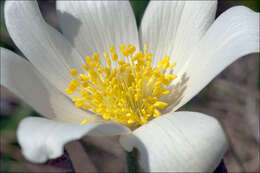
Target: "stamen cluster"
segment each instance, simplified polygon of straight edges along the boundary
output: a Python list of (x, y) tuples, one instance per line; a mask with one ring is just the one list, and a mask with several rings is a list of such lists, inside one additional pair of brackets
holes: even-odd
[[(103, 53), (104, 61), (99, 61), (99, 53), (94, 53), (92, 57), (88, 56), (85, 58), (86, 63), (81, 65), (87, 72), (79, 74), (77, 70), (71, 69), (71, 75), (74, 77), (66, 90), (66, 94), (73, 94), (72, 100), (75, 104), (76, 107), (86, 109), (101, 115), (106, 120), (110, 120), (114, 122), (123, 124), (132, 127), (146, 124), (151, 119), (160, 116), (161, 114), (160, 110), (164, 109), (169, 104), (158, 99), (163, 95), (167, 95), (170, 91), (166, 89), (172, 80), (176, 79), (177, 75), (167, 73), (172, 70), (177, 63), (170, 64), (169, 60), (169, 56), (165, 56), (153, 69), (152, 64), (152, 53), (146, 53), (147, 49), (147, 45), (144, 45), (144, 51), (136, 52), (136, 48), (131, 45), (120, 45), (121, 57), (124, 57), (119, 60), (119, 56), (115, 51), (115, 46), (110, 46), (110, 53)], [(83, 120), (81, 124), (85, 124), (88, 120)]]

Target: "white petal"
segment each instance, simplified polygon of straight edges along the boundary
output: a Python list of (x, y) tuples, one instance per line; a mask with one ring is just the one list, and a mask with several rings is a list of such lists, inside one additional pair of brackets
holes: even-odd
[(140, 31), (142, 42), (147, 44), (149, 52), (153, 52), (154, 62), (157, 62), (166, 55), (171, 57), (171, 60), (177, 62), (176, 70), (178, 70), (187, 60), (191, 52), (191, 51), (205, 33), (214, 20), (216, 11), (217, 1), (213, 0), (214, 1), (151, 1), (148, 6), (145, 12), (144, 16), (142, 20)]
[(144, 125), (134, 131), (132, 135), (121, 136), (120, 141), (121, 145), (128, 151), (134, 147), (138, 149), (140, 157), (139, 162), (141, 167), (147, 172), (212, 172), (220, 162), (227, 149), (227, 140), (223, 131), (218, 121), (213, 118), (200, 113), (192, 112), (176, 112), (172, 114), (167, 114), (153, 120), (146, 125)]
[(70, 100), (62, 94), (55, 88), (50, 85), (48, 81), (44, 79), (34, 67), (29, 62), (8, 50), (0, 47), (1, 65), (1, 85), (3, 85), (30, 105), (38, 112), (42, 115), (50, 118), (79, 124), (84, 118), (88, 118), (90, 122), (100, 120), (97, 116), (83, 110), (76, 108)]
[(239, 58), (254, 52), (259, 52), (259, 14), (253, 11), (246, 7), (238, 6), (239, 7), (234, 7), (228, 10), (221, 15), (217, 19), (204, 36), (196, 48), (191, 55), (190, 61), (187, 66), (183, 68), (179, 75), (186, 73), (187, 78), (188, 76), (187, 88), (184, 94), (184, 97), (176, 109), (184, 104), (188, 101), (200, 91), (215, 77), (230, 64)]
[(53, 159), (59, 157), (63, 154), (65, 144), (71, 141), (79, 139), (85, 135), (104, 136), (117, 135), (122, 134), (129, 133), (129, 128), (125, 127), (118, 124), (110, 123), (89, 123), (83, 126), (66, 123), (57, 122), (49, 120), (42, 118), (29, 117), (22, 120), (19, 125), (17, 133), (18, 141), (22, 148), (22, 151), (25, 157), (30, 161), (38, 163), (43, 163), (49, 159)]
[(42, 17), (37, 3), (35, 0), (31, 1), (6, 1), (5, 6), (5, 19), (7, 28), (10, 35), (12, 39), (18, 47), (23, 53), (42, 74), (55, 86), (62, 91), (64, 91), (70, 81), (71, 77), (69, 72), (69, 68), (74, 68), (78, 69), (83, 61), (79, 54), (75, 51), (67, 40), (58, 32), (53, 28), (46, 23)]
[(101, 53), (108, 52), (111, 45), (117, 47), (121, 44), (131, 44), (137, 46), (137, 50), (139, 45), (137, 28), (134, 14), (130, 4), (128, 1), (65, 1), (61, 0), (57, 2), (57, 13), (59, 18), (59, 22), (64, 35), (67, 37), (80, 53), (83, 56), (91, 55), (95, 52)]

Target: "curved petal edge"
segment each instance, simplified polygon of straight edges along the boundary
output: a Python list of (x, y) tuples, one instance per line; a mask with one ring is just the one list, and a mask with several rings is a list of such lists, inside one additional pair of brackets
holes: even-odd
[(217, 120), (213, 118), (200, 113), (192, 112), (177, 112), (172, 114), (167, 114), (161, 117), (157, 118), (135, 130), (133, 134), (120, 136), (120, 142), (123, 148), (128, 151), (131, 151), (134, 147), (138, 149), (140, 155), (139, 162), (142, 169), (146, 172), (213, 172), (220, 162), (227, 149), (228, 143), (225, 134)]
[(22, 148), (22, 152), (26, 159), (32, 162), (37, 163), (43, 163), (50, 159), (54, 159), (60, 157), (63, 153), (65, 144), (71, 141), (77, 140), (81, 138), (86, 135), (97, 136), (110, 136), (129, 133), (131, 131), (126, 127), (122, 126), (118, 124), (110, 123), (89, 123), (83, 126), (74, 124), (57, 122), (55, 121), (42, 118), (34, 117), (27, 117), (21, 121), (18, 127), (17, 134), (19, 144)]
[(252, 53), (256, 53), (260, 51), (259, 45), (260, 39), (259, 33), (259, 29), (260, 23), (259, 14), (248, 8), (243, 6), (236, 6), (229, 9), (220, 15), (205, 34), (191, 54), (189, 61), (185, 67), (179, 72), (179, 76), (186, 74), (189, 79), (187, 84), (187, 88), (183, 95), (183, 98), (177, 107), (172, 111), (174, 111), (189, 101), (193, 97), (202, 90), (205, 86), (229, 65), (241, 57), (245, 56)]

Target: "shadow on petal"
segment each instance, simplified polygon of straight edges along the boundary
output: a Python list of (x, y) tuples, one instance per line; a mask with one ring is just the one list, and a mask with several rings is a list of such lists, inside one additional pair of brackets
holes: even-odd
[(145, 146), (141, 140), (136, 136), (132, 134), (128, 134), (128, 135), (121, 136), (119, 139), (119, 141), (121, 145), (125, 150), (129, 152), (134, 150), (134, 148), (136, 148), (138, 152), (138, 158), (137, 156), (138, 162), (139, 163), (141, 163), (141, 167), (139, 164), (138, 167), (139, 171), (143, 172), (143, 168), (145, 170), (150, 170), (149, 162), (149, 157), (148, 152)]
[[(67, 22), (71, 24), (69, 25), (65, 25), (69, 27), (70, 34), (71, 38), (67, 38), (73, 46), (75, 46), (75, 42), (76, 42), (75, 38), (76, 38), (79, 32), (79, 29), (82, 24), (82, 22), (78, 19), (76, 18), (72, 15), (66, 12), (63, 12), (57, 9), (56, 12), (57, 12), (57, 16), (59, 16), (59, 19), (63, 18), (62, 19), (64, 20), (60, 20), (58, 21), (61, 22)], [(61, 28), (63, 24), (61, 23), (60, 23), (61, 27), (60, 25)]]
[(171, 91), (169, 95), (162, 96), (161, 99), (163, 101), (167, 102), (169, 105), (161, 112), (164, 114), (171, 112), (181, 101), (184, 95), (184, 93), (187, 88), (187, 84), (189, 80), (189, 78), (185, 72), (180, 78), (177, 83), (173, 83), (168, 89)]

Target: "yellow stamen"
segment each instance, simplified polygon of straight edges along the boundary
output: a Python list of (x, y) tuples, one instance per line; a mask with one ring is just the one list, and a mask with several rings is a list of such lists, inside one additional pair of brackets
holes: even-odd
[(77, 76), (78, 73), (77, 70), (73, 69), (71, 69), (70, 72), (72, 76)]
[(144, 44), (144, 45), (143, 49), (145, 53), (147, 50), (147, 44)]
[(85, 119), (81, 121), (80, 125), (83, 125), (87, 123), (88, 121), (88, 119), (86, 117)]
[[(89, 110), (96, 113), (106, 120), (108, 120), (131, 127), (136, 127), (145, 124), (150, 120), (161, 115), (160, 109), (161, 110), (168, 106), (169, 104), (160, 100), (161, 96), (167, 95), (171, 92), (165, 88), (175, 79), (177, 78), (177, 75), (171, 73), (176, 64), (175, 62), (170, 65), (170, 57), (166, 56), (153, 67), (152, 66), (152, 54), (147, 52), (147, 46), (145, 43), (142, 51), (136, 52), (136, 48), (131, 45), (125, 45), (121, 44), (119, 48), (121, 52), (121, 54), (116, 53), (114, 45), (110, 47), (109, 53), (103, 52), (104, 57), (100, 57), (98, 53), (94, 53), (92, 57), (86, 55), (86, 63), (81, 66), (87, 71), (79, 74), (77, 70), (71, 68), (70, 73), (74, 78), (70, 83), (66, 91), (67, 94), (75, 94), (78, 96), (71, 99), (75, 104), (76, 107)], [(100, 58), (106, 58), (107, 66), (101, 66)], [(88, 120), (84, 119), (80, 124), (86, 124)]]

